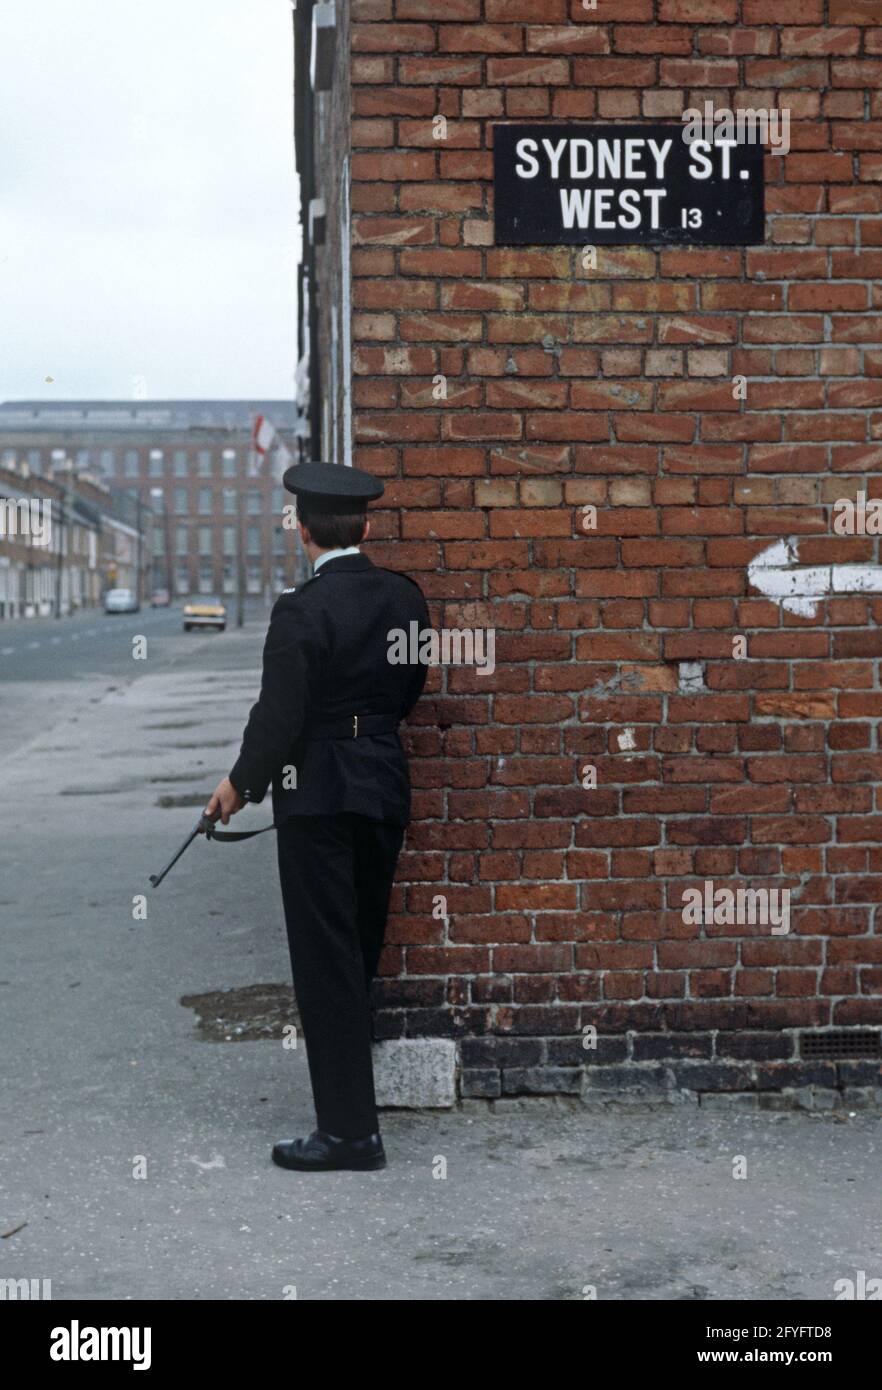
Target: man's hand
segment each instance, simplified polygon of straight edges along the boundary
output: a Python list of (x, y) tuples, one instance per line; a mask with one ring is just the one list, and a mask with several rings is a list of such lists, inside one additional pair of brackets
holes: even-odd
[(220, 819), (223, 825), (227, 825), (231, 817), (243, 808), (244, 802), (229, 779), (225, 777), (218, 785), (205, 808), (204, 814), (214, 822)]

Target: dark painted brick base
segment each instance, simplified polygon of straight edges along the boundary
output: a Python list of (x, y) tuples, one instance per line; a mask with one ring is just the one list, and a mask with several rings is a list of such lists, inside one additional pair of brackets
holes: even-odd
[(705, 1093), (740, 1092), (761, 1093), (813, 1086), (839, 1092), (851, 1087), (882, 1087), (882, 1068), (878, 1061), (803, 1060), (796, 1055), (797, 1038), (789, 1033), (728, 1034), (657, 1035), (599, 1040), (597, 1048), (589, 1053), (570, 1041), (493, 1037), (461, 1041), (461, 1093), (463, 1097), (490, 1098), (520, 1095), (601, 1093), (618, 1092), (628, 1096), (643, 1090), (649, 1099), (677, 1090)]

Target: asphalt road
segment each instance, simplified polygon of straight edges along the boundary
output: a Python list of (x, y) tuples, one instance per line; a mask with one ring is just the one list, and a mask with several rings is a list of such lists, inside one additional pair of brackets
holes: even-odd
[[(19, 756), (59, 725), (68, 725), (81, 706), (87, 707), (146, 673), (194, 664), (207, 670), (224, 667), (228, 648), (224, 641), (237, 630), (232, 626), (223, 634), (213, 630), (183, 631), (181, 605), (163, 609), (143, 608), (139, 614), (106, 615), (95, 610), (56, 620), (51, 617), (0, 622), (0, 767), (5, 757)], [(256, 600), (246, 607), (246, 625), (249, 632), (264, 632), (269, 610)], [(133, 646), (136, 637), (146, 638), (146, 645)]]
[[(61, 619), (37, 618), (0, 623), (0, 686), (7, 681), (54, 681), (86, 676), (124, 677), (133, 673), (133, 638), (146, 635), (149, 644), (155, 646), (155, 658), (160, 662), (171, 659), (183, 651), (192, 652), (194, 642), (221, 636), (213, 629), (183, 633), (181, 605), (166, 608), (142, 608), (141, 613), (105, 615), (101, 610), (92, 610)], [(246, 618), (255, 622), (265, 610), (254, 604), (247, 609)], [(231, 613), (229, 619), (232, 626), (235, 616)]]

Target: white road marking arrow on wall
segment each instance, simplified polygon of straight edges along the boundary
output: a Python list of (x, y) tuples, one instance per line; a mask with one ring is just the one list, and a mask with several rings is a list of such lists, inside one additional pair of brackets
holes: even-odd
[(882, 567), (873, 564), (855, 565), (846, 564), (798, 567), (798, 540), (791, 539), (778, 541), (756, 555), (748, 566), (748, 582), (767, 597), (780, 601), (787, 611), (807, 617), (815, 617), (818, 603), (823, 599), (837, 595), (882, 593)]

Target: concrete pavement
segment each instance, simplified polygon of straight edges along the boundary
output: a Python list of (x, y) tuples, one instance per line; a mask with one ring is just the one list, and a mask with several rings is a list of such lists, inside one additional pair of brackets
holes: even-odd
[[(445, 1113), (389, 1113), (384, 1124), (390, 1167), (380, 1174), (303, 1176), (277, 1171), (268, 1160), (272, 1140), (313, 1127), (305, 1057), (275, 1041), (207, 1042), (181, 996), (289, 980), (271, 835), (239, 847), (196, 843), (156, 894), (146, 884), (197, 816), (202, 799), (231, 764), (258, 680), (263, 624), (257, 620), (244, 631), (215, 635), (148, 634), (148, 660), (69, 676), (59, 669), (52, 720), (10, 749), (7, 732), (32, 701), (32, 682), (0, 680), (8, 742), (0, 746), (4, 801), (0, 895), (0, 1038), (4, 1059), (0, 1125), (0, 1278), (51, 1279), (54, 1297), (132, 1299), (321, 1299), (582, 1299), (592, 1286), (600, 1299), (832, 1298), (835, 1279), (882, 1275), (882, 1245), (875, 1220), (882, 1139), (879, 1115), (749, 1113), (723, 1106), (592, 1110), (554, 1099), (479, 1105)], [(236, 825), (266, 823), (268, 806), (244, 811)], [(739, 1155), (747, 1161), (746, 1179), (732, 1176)], [(139, 895), (147, 896), (147, 920), (137, 917)]]

